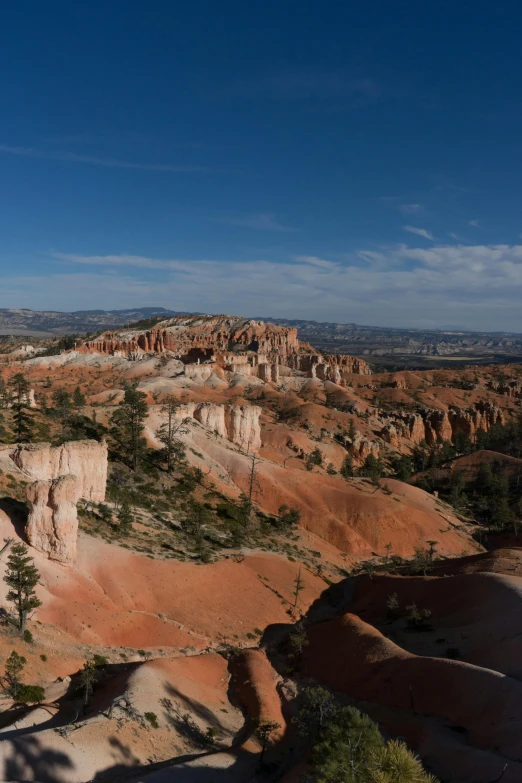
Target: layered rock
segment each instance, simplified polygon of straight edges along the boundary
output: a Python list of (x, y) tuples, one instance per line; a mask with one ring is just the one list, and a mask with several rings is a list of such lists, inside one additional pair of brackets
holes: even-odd
[(473, 406), (465, 409), (455, 406), (451, 406), (448, 411), (436, 409), (425, 409), (417, 413), (391, 413), (379, 418), (384, 425), (379, 434), (386, 442), (395, 447), (399, 447), (401, 438), (408, 440), (415, 444), (425, 441), (430, 446), (438, 442), (452, 441), (460, 431), (473, 440), (480, 431), (487, 432), (493, 425), (504, 423), (504, 417), (500, 408), (489, 401), (479, 401)]
[(362, 359), (353, 356), (337, 354), (332, 354), (325, 356), (315, 353), (303, 353), (289, 357), (287, 363), (292, 369), (307, 373), (311, 377), (317, 377), (323, 380), (330, 380), (337, 383), (342, 382), (342, 373), (370, 375), (371, 370), (368, 364)]
[(268, 355), (275, 354), (282, 356), (299, 353), (299, 345), (296, 329), (237, 317), (223, 316), (179, 316), (159, 323), (150, 330), (106, 332), (94, 340), (86, 342), (79, 350), (86, 352), (93, 351), (112, 354), (118, 352), (123, 355), (139, 352), (152, 353), (162, 353), (169, 351), (188, 361), (207, 360), (218, 354), (222, 354), (234, 348), (246, 351), (260, 352)]
[(473, 439), (479, 431), (486, 432), (495, 425), (504, 423), (504, 417), (503, 413), (499, 407), (489, 401), (477, 402), (474, 407), (465, 409), (457, 408), (450, 408), (448, 415), (452, 430), (453, 438), (459, 431)]
[(342, 373), (371, 374), (370, 368), (365, 361), (356, 357), (337, 355), (324, 357), (307, 344), (300, 343), (297, 337), (297, 329), (243, 318), (226, 316), (180, 316), (160, 322), (149, 330), (122, 330), (115, 332), (106, 332), (95, 339), (84, 343), (78, 349), (81, 353), (96, 352), (135, 359), (147, 354), (169, 353), (183, 361), (186, 365), (203, 363), (216, 362), (224, 369), (248, 375), (255, 375), (268, 382), (278, 382), (278, 366), (283, 365), (333, 382), (342, 383)]
[(522, 394), (522, 384), (520, 380), (515, 378), (511, 378), (500, 381), (492, 380), (487, 383), (487, 387), (498, 394), (512, 398), (520, 397)]
[(26, 529), (26, 533), (29, 543), (40, 552), (47, 554), (49, 558), (66, 565), (72, 564), (76, 558), (78, 521), (77, 516), (77, 502), (79, 498), (79, 484), (75, 476), (67, 475), (50, 480), (39, 480), (29, 486), (27, 492), (27, 498), (29, 505), (29, 513)]
[(178, 418), (193, 418), (199, 422), (208, 429), (251, 453), (257, 453), (261, 446), (261, 430), (259, 421), (262, 411), (261, 407), (250, 405), (220, 405), (212, 403), (187, 403), (178, 409)]
[(105, 442), (100, 443), (92, 439), (82, 441), (70, 441), (55, 447), (48, 443), (22, 444), (14, 447), (10, 454), (12, 460), (18, 468), (30, 478), (40, 480), (52, 480), (65, 475), (72, 475), (76, 476), (79, 497), (96, 502), (103, 502), (105, 498), (108, 463), (108, 448)]
[(259, 420), (262, 410), (259, 406), (227, 406), (225, 409), (225, 418), (227, 431), (229, 440), (236, 444), (241, 448), (251, 453), (257, 453), (261, 446), (261, 434)]

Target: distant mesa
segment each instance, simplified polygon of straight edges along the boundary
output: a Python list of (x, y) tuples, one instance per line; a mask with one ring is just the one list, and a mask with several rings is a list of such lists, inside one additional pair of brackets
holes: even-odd
[(297, 328), (277, 325), (239, 317), (238, 316), (179, 316), (162, 321), (147, 329), (129, 329), (106, 332), (78, 346), (78, 351), (85, 353), (94, 352), (137, 359), (149, 354), (169, 354), (186, 364), (215, 363), (223, 369), (256, 376), (266, 381), (278, 382), (280, 367), (286, 367), (305, 374), (342, 385), (342, 373), (372, 374), (368, 364), (362, 359), (346, 355), (324, 356), (307, 343), (300, 342), (297, 335)]

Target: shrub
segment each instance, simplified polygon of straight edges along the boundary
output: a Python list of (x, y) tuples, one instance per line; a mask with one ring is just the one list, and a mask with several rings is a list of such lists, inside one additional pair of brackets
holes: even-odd
[(145, 712), (144, 714), (144, 718), (149, 722), (151, 726), (155, 729), (159, 728), (159, 725), (157, 717), (155, 713), (153, 712)]
[(24, 632), (23, 637), (24, 641), (29, 644), (33, 643), (33, 636), (30, 630), (26, 629)]
[(41, 654), (40, 657), (40, 659), (44, 662), (48, 661), (47, 660), (47, 656), (45, 654)]
[(45, 692), (43, 686), (31, 685), (25, 685), (21, 684), (18, 689), (17, 700), (23, 703), (40, 703), (44, 701), (45, 697)]

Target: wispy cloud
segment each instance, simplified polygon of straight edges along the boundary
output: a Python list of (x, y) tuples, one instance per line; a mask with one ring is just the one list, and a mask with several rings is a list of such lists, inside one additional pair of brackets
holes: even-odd
[(522, 331), (519, 302), (522, 296), (522, 245), (468, 245), (456, 244), (425, 247), (409, 247), (405, 244), (381, 250), (363, 248), (340, 261), (312, 255), (301, 255), (283, 262), (264, 259), (201, 259), (157, 258), (133, 255), (89, 255), (57, 253), (53, 257), (68, 263), (67, 271), (44, 277), (5, 277), (0, 280), (0, 306), (62, 307), (65, 300), (71, 308), (144, 306), (159, 305), (178, 310), (304, 318), (345, 322), (349, 320), (363, 323), (432, 326), (443, 323), (458, 323), (470, 328)]
[(0, 153), (60, 162), (78, 163), (105, 167), (164, 172), (208, 172), (212, 169), (198, 166), (156, 163), (142, 163), (103, 157), (92, 156), (63, 151), (47, 151), (29, 147), (15, 146), (0, 144)]
[(431, 241), (433, 241), (433, 236), (430, 232), (425, 229), (407, 225), (402, 228), (408, 232), (419, 236)]
[(424, 208), (422, 204), (414, 203), (407, 203), (401, 204), (398, 207), (399, 212), (404, 215), (419, 214), (423, 212)]
[(477, 228), (480, 227), (480, 222), (478, 219), (468, 220), (470, 226)]
[(298, 231), (299, 229), (280, 223), (274, 213), (257, 213), (248, 215), (222, 218), (219, 222), (263, 231), (286, 232), (291, 232)]

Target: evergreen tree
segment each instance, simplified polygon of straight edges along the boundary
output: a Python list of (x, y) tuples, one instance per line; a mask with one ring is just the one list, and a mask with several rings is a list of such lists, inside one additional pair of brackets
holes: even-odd
[(75, 410), (77, 410), (82, 407), (86, 405), (86, 398), (84, 394), (78, 385), (74, 390), (72, 399), (72, 403)]
[(84, 709), (88, 704), (92, 695), (97, 674), (96, 671), (96, 666), (94, 661), (86, 661), (80, 673), (80, 681), (83, 692), (84, 704)]
[(7, 567), (4, 579), (8, 586), (7, 600), (14, 604), (18, 617), (18, 625), (21, 635), (24, 634), (28, 613), (40, 606), (42, 602), (36, 597), (35, 588), (40, 579), (40, 575), (35, 566), (33, 560), (28, 554), (27, 546), (21, 542), (14, 544), (11, 548), (7, 563)]
[(366, 458), (360, 472), (362, 476), (370, 478), (373, 483), (378, 482), (378, 479), (383, 475), (384, 469), (383, 463), (377, 458), (373, 454), (369, 454)]
[(385, 742), (378, 729), (377, 725), (366, 715), (351, 707), (345, 707), (336, 713), (319, 735), (318, 741), (313, 745), (311, 757), (314, 783), (438, 783), (434, 777), (425, 772), (420, 761), (402, 742), (394, 741)]
[(16, 438), (17, 442), (30, 442), (32, 434), (32, 418), (28, 412), (29, 408), (29, 396), (30, 388), (29, 383), (22, 373), (17, 373), (9, 380), (9, 385), (11, 389), (11, 405), (13, 412), (13, 420)]
[(15, 651), (13, 650), (6, 661), (5, 672), (5, 680), (7, 684), (7, 690), (13, 699), (17, 700), (21, 683), (21, 674), (27, 662), (25, 657), (20, 655)]
[(9, 407), (10, 400), (10, 396), (8, 388), (4, 378), (0, 375), (0, 408), (4, 409)]
[(120, 449), (122, 458), (128, 457), (134, 470), (137, 470), (146, 450), (146, 443), (143, 433), (144, 426), (148, 413), (145, 394), (133, 386), (125, 391), (124, 398), (112, 416), (112, 434)]
[(272, 721), (258, 721), (256, 727), (255, 733), (261, 744), (261, 753), (259, 761), (259, 767), (262, 767), (265, 754), (268, 746), (272, 739), (275, 732), (282, 727), (279, 723)]
[(65, 389), (58, 389), (52, 394), (53, 408), (55, 416), (57, 417), (61, 424), (61, 436), (63, 441), (66, 441), (72, 409), (71, 395)]
[(346, 479), (354, 477), (354, 473), (353, 460), (350, 455), (346, 455), (341, 466), (340, 471), (341, 476)]
[(167, 466), (167, 471), (170, 473), (177, 463), (181, 461), (185, 458), (186, 448), (184, 443), (180, 440), (179, 435), (184, 434), (188, 431), (187, 425), (188, 417), (181, 419), (176, 415), (180, 407), (180, 404), (175, 397), (169, 396), (165, 401), (161, 411), (167, 415), (167, 421), (163, 423), (156, 432), (157, 437), (163, 445), (163, 450)]
[(124, 499), (117, 514), (118, 522), (118, 534), (126, 536), (131, 532), (132, 528), (133, 518), (131, 508), (129, 503)]

